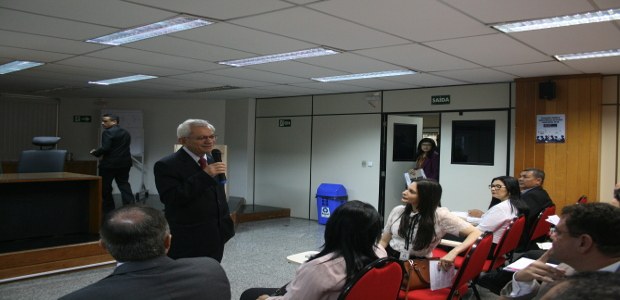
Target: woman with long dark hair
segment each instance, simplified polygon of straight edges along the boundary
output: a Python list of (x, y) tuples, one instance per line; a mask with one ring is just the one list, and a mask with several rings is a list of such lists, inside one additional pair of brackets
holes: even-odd
[(506, 225), (515, 217), (521, 214), (527, 215), (527, 206), (520, 198), (521, 193), (518, 182), (514, 177), (506, 176), (501, 176), (493, 178), (489, 187), (492, 197), (491, 203), (495, 203), (479, 219), (471, 218), (467, 219), (478, 224), (477, 228), (483, 232), (488, 231), (493, 232), (493, 244), (497, 244), (501, 238), (505, 230)]
[(421, 169), (424, 171), (424, 175), (429, 179), (439, 180), (439, 154), (437, 151), (437, 146), (434, 140), (430, 138), (422, 138), (418, 144), (416, 155), (416, 163), (413, 169), (409, 171), (410, 175), (414, 170)]
[(401, 200), (404, 204), (396, 207), (392, 210), (385, 225), (380, 243), (387, 250), (389, 255), (403, 260), (418, 257), (427, 258), (432, 256), (432, 251), (439, 243), (444, 235), (449, 234), (465, 237), (464, 243), (454, 248), (444, 256), (440, 258), (440, 266), (447, 270), (453, 263), (456, 256), (461, 252), (469, 248), (481, 233), (480, 231), (445, 208), (439, 207), (442, 191), (440, 184), (433, 180), (423, 179), (412, 182), (404, 192)]
[(356, 200), (345, 203), (337, 208), (329, 218), (326, 225), (324, 235), (325, 242), (321, 251), (299, 267), (294, 278), (286, 287), (286, 293), (282, 296), (269, 296), (278, 289), (266, 288), (255, 288), (247, 290), (241, 295), (241, 300), (270, 299), (337, 299), (344, 286), (363, 268), (380, 257), (386, 257), (386, 251), (378, 245), (382, 227), (382, 220), (376, 209), (369, 204)]

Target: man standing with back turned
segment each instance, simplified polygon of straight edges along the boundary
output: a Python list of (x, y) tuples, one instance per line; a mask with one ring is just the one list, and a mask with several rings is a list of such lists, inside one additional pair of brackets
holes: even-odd
[(178, 126), (177, 131), (178, 142), (184, 146), (176, 152), (163, 158), (156, 163), (154, 167), (155, 183), (161, 200), (165, 206), (165, 215), (170, 225), (171, 234), (174, 238), (168, 256), (175, 258), (209, 256), (221, 262), (223, 255), (224, 245), (234, 234), (234, 227), (229, 211), (224, 185), (217, 179), (217, 175), (226, 173), (226, 164), (221, 162), (215, 162), (211, 156), (216, 141), (215, 128), (205, 120), (195, 119), (188, 119)]
[(129, 172), (132, 165), (132, 161), (130, 151), (131, 138), (129, 133), (124, 129), (118, 126), (120, 121), (118, 116), (110, 114), (104, 114), (101, 122), (103, 129), (101, 146), (97, 149), (92, 149), (89, 153), (97, 157), (102, 157), (99, 163), (99, 174), (102, 178), (102, 214), (104, 215), (113, 210), (115, 206), (112, 196), (112, 181), (115, 180), (121, 194), (123, 205), (132, 204), (135, 200), (129, 182)]

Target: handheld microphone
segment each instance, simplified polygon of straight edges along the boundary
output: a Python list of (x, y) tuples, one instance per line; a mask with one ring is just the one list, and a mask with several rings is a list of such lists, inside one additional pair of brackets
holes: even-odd
[[(211, 152), (211, 156), (212, 156), (215, 162), (222, 162), (222, 160), (221, 151), (218, 149), (213, 149)], [(227, 183), (227, 179), (225, 174), (222, 173), (217, 175), (217, 178), (220, 184), (223, 185)]]

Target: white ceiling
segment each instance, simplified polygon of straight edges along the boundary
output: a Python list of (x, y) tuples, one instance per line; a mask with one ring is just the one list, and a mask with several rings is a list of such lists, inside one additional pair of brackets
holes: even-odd
[[(383, 90), (509, 81), (522, 77), (592, 73), (620, 74), (620, 57), (558, 62), (551, 55), (620, 48), (620, 21), (510, 34), (499, 33), (488, 25), (494, 23), (554, 16), (620, 7), (620, 0), (331, 0), (323, 1), (293, 0), (0, 0), (0, 65), (17, 59), (45, 62), (43, 66), (0, 76), (0, 92), (60, 97), (103, 98), (170, 98), (237, 99)], [(180, 14), (199, 16), (217, 22), (212, 25), (115, 47), (88, 43), (84, 40), (174, 17)], [(220, 65), (216, 61), (227, 60), (313, 48), (325, 46), (342, 50), (343, 54), (237, 68)], [(416, 75), (327, 83), (314, 82), (308, 78), (397, 69), (404, 68), (419, 71)], [(156, 75), (158, 79), (111, 86), (88, 85), (88, 81), (107, 79), (136, 74)], [(186, 90), (212, 88), (227, 85), (240, 88), (213, 92), (189, 93)]]

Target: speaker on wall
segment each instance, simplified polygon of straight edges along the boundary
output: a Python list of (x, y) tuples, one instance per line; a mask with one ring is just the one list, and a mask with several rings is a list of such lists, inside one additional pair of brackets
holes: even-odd
[(556, 96), (556, 86), (555, 82), (551, 81), (546, 81), (548, 82), (543, 82), (539, 83), (539, 98), (541, 99), (545, 99), (550, 100), (555, 98)]

